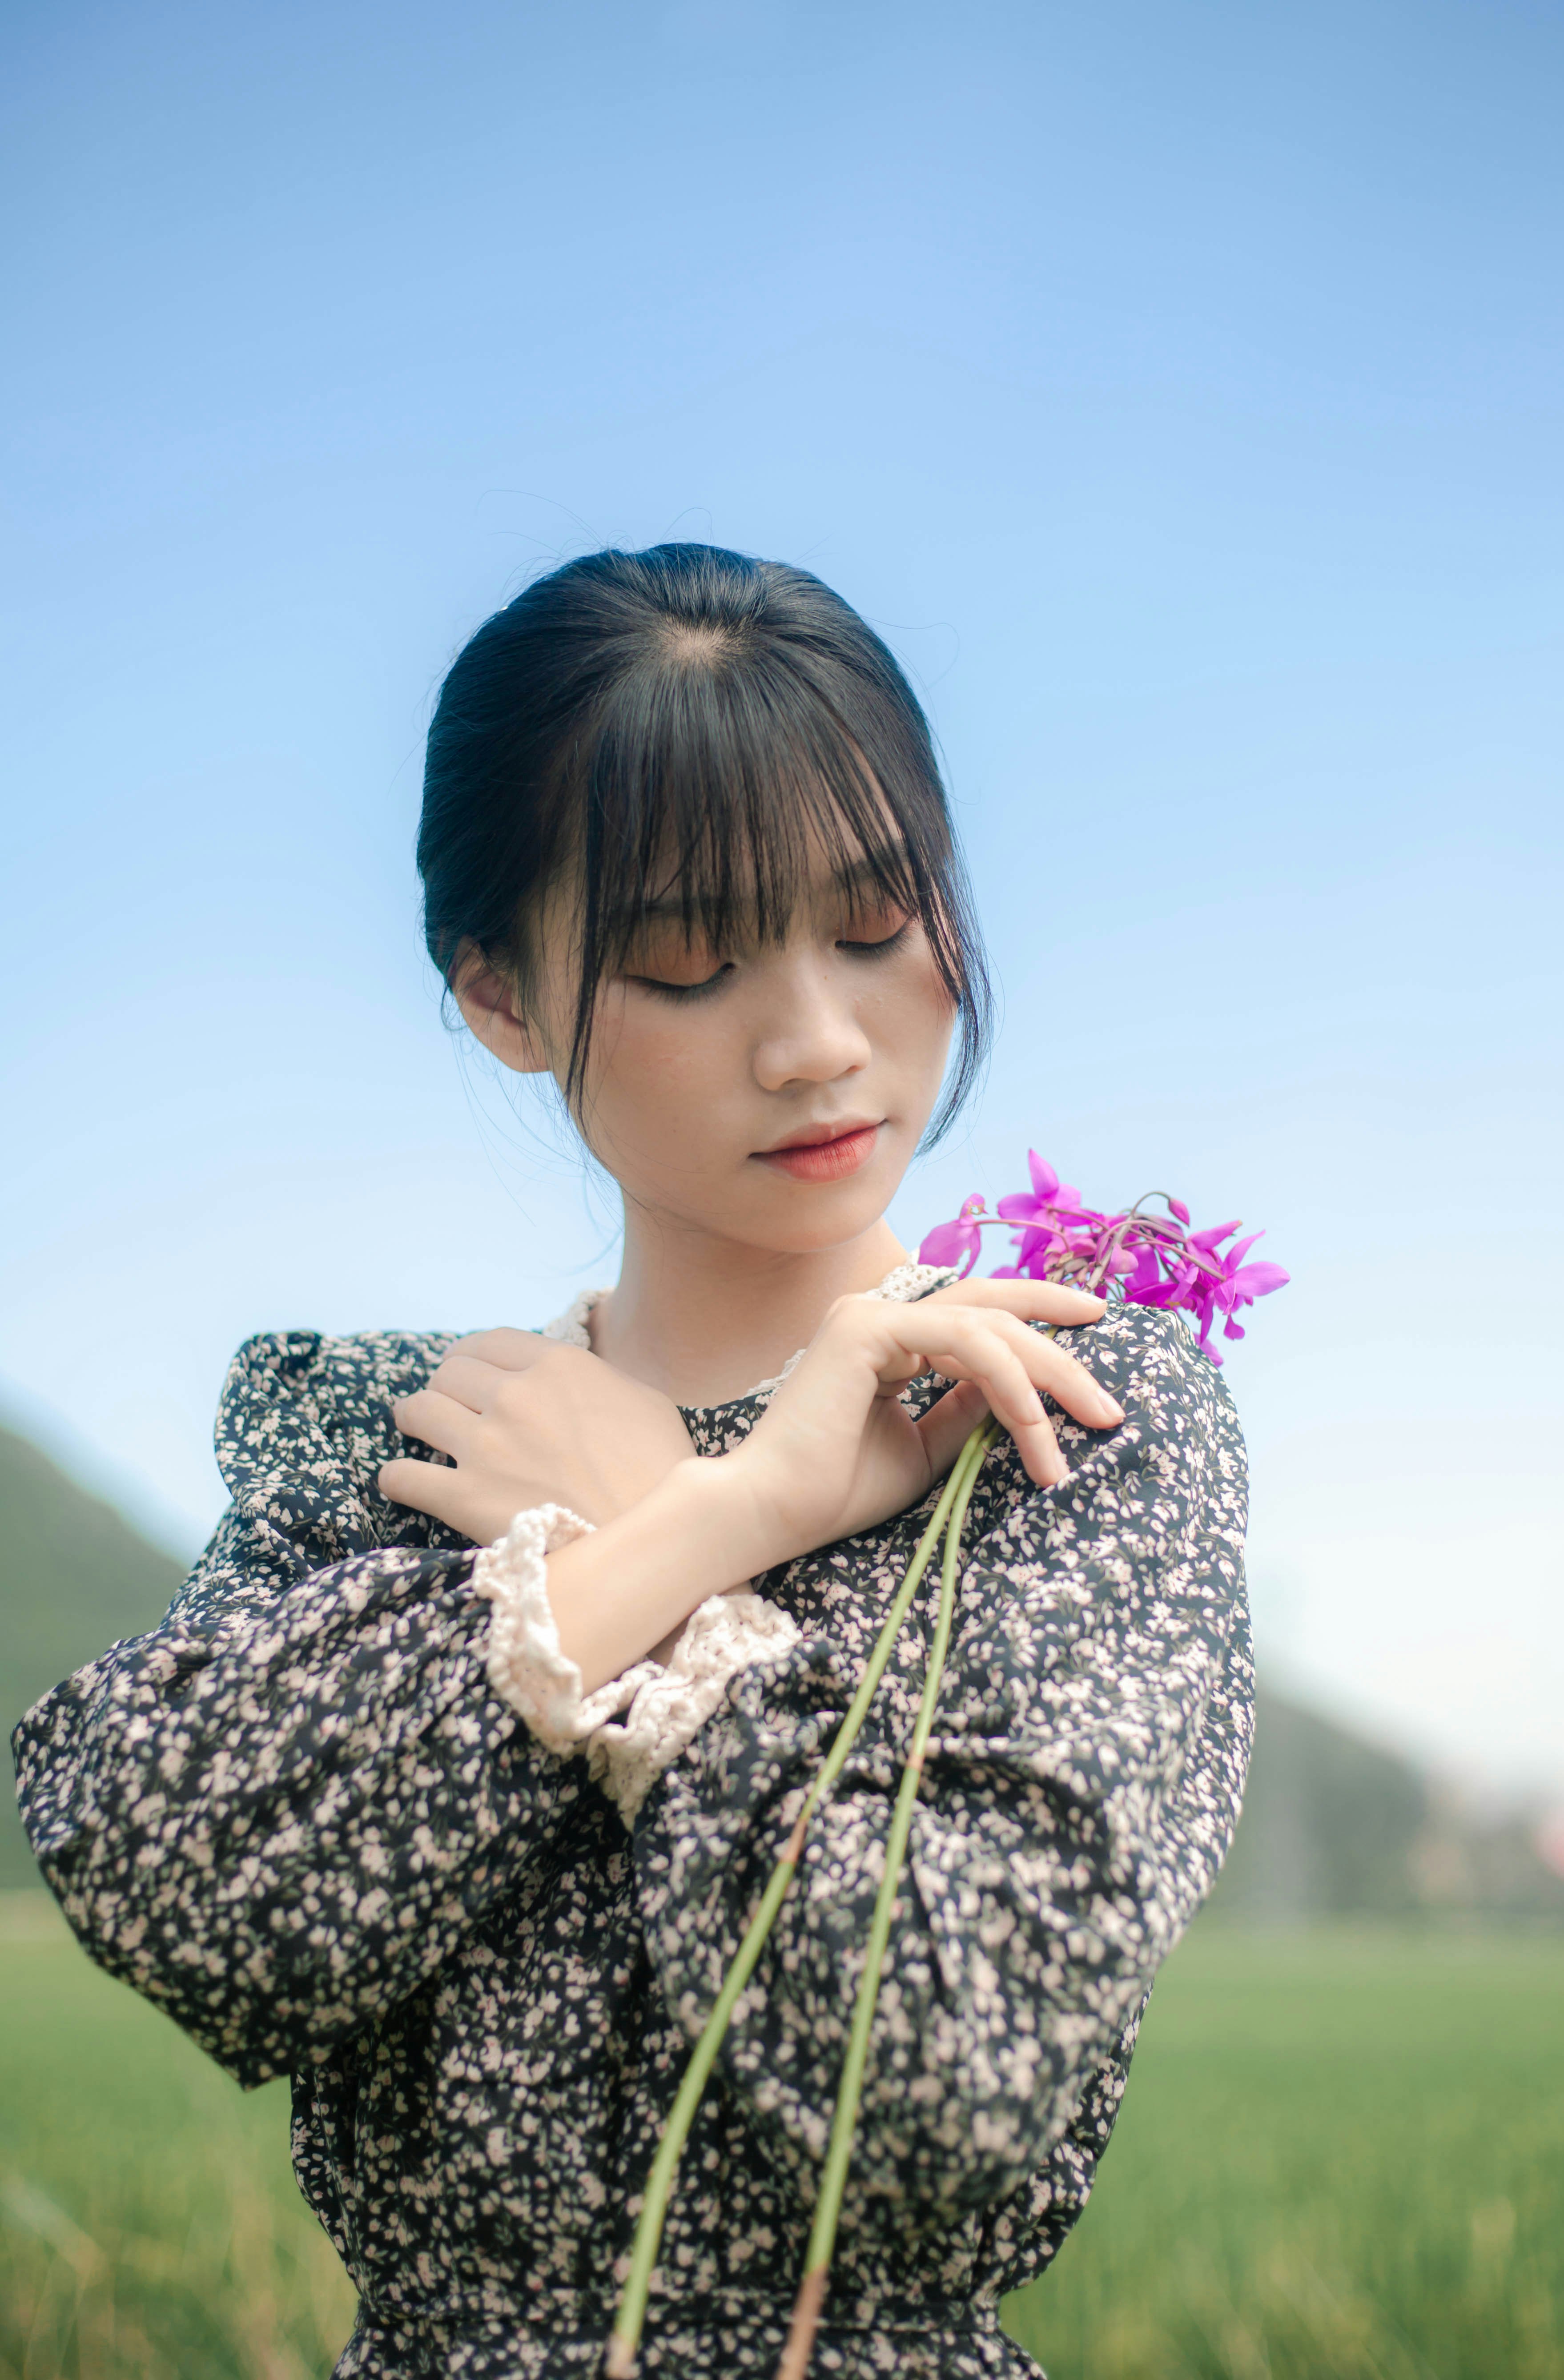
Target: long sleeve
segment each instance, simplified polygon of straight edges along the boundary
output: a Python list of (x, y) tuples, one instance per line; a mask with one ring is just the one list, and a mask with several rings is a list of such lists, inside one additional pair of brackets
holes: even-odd
[(415, 1342), (332, 1342), (299, 1334), (250, 1342), (234, 1362), (219, 1415), (218, 1451), (236, 1500), (161, 1628), (112, 1648), (35, 1706), (14, 1737), (23, 1815), (46, 1877), (91, 1956), (160, 2005), (245, 2083), (329, 2055), (333, 2041), (414, 1991), (519, 1876), (581, 1777), (542, 1752), (487, 1679), (488, 1608), (469, 1586), (472, 1551), (378, 1498), (372, 1468), (397, 1448), (385, 1401), (429, 1369), (430, 1350)]
[[(962, 1576), (954, 1637), (887, 1957), (855, 2159), (855, 2187), (932, 2210), (994, 2206), (1061, 2143), (1223, 1859), (1234, 1826), (1250, 1740), (1252, 1694), (1242, 1567), (1245, 1465), (1227, 1391), (1176, 1320), (1133, 1308), (1072, 1338), (1073, 1351), (1126, 1406), (1126, 1422), (1108, 1439), (1061, 1427), (1073, 1471), (1059, 1489), (1033, 1489), (1008, 1447), (995, 1450)], [(818, 1632), (771, 1668), (747, 1672), (649, 1798), (635, 1838), (649, 1942), (668, 2003), (690, 2034), (704, 2020), (765, 1876), (855, 1685), (862, 1648)], [(798, 2180), (822, 2156), (927, 1640), (914, 1629), (829, 1805), (814, 1819), (800, 1876), (732, 2027), (722, 2070), (770, 2152)]]

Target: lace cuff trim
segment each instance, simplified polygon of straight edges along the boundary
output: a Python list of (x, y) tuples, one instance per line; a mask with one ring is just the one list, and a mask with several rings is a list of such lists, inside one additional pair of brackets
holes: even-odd
[(578, 1666), (563, 1654), (547, 1589), (546, 1556), (589, 1531), (591, 1524), (561, 1505), (548, 1504), (518, 1512), (505, 1536), (479, 1554), (472, 1575), (473, 1591), (493, 1605), (487, 1659), (491, 1682), (548, 1750), (564, 1757), (585, 1749), (592, 1779), (603, 1785), (629, 1827), (655, 1779), (681, 1754), (719, 1705), (732, 1678), (757, 1661), (778, 1658), (800, 1639), (792, 1617), (746, 1586), (709, 1597), (689, 1616), (666, 1666), (646, 1658), (585, 1697)]

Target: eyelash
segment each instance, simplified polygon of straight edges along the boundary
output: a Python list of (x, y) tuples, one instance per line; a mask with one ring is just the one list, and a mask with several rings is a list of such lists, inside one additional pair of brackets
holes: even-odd
[[(711, 977), (693, 985), (679, 985), (645, 976), (637, 976), (630, 978), (646, 990), (675, 1003), (685, 1003), (710, 996), (731, 970), (731, 963), (725, 963)], [(891, 934), (874, 941), (840, 941), (837, 947), (862, 960), (875, 961), (890, 956), (909, 936), (914, 920), (908, 919)]]
[(906, 941), (912, 930), (913, 919), (909, 917), (890, 935), (872, 941), (842, 941), (838, 947), (858, 957), (873, 960), (890, 955)]
[(659, 997), (678, 1003), (686, 1003), (710, 995), (730, 971), (730, 962), (725, 964), (710, 978), (694, 985), (680, 985), (644, 976), (633, 976), (630, 980)]

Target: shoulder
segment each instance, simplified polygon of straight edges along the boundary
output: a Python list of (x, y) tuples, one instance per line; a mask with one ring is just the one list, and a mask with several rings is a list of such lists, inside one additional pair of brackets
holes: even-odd
[(338, 1406), (404, 1394), (425, 1379), (458, 1334), (452, 1332), (367, 1332), (337, 1337), (310, 1330), (257, 1333), (243, 1342), (231, 1361), (224, 1397), (258, 1397), (267, 1402)]
[(1057, 1487), (1038, 1488), (1026, 1476), (1012, 1440), (999, 1442), (973, 1502), (988, 1563), (1015, 1593), (1017, 1642), (1033, 1624), (1024, 1609), (1029, 1591), (1048, 1604), (1122, 1615), (1139, 1609), (1144, 1641), (1193, 1628), (1203, 1641), (1222, 1641), (1243, 1606), (1243, 1550), (1247, 1517), (1247, 1465), (1242, 1433), (1223, 1378), (1179, 1316), (1115, 1303), (1098, 1323), (1059, 1332), (1060, 1342), (1119, 1399), (1125, 1419), (1112, 1430), (1090, 1430), (1050, 1403), (1050, 1415), (1069, 1474)]
[(309, 1330), (258, 1333), (242, 1343), (231, 1362), (222, 1395), (219, 1414), (260, 1417), (263, 1413), (292, 1414), (323, 1427), (406, 1395), (425, 1382), (457, 1333), (386, 1331), (334, 1336)]
[(1181, 1313), (1115, 1301), (1098, 1323), (1058, 1331), (1059, 1342), (1129, 1410), (1137, 1410), (1152, 1427), (1182, 1436), (1192, 1427), (1238, 1437), (1237, 1415), (1221, 1372), (1200, 1349), (1194, 1333)]
[(220, 1466), (232, 1481), (235, 1468), (250, 1471), (259, 1461), (270, 1466), (363, 1436), (378, 1443), (386, 1433), (391, 1404), (424, 1383), (456, 1334), (387, 1331), (335, 1336), (305, 1330), (258, 1333), (242, 1343), (230, 1364), (219, 1403), (215, 1441)]
[(1058, 1489), (1037, 1489), (1026, 1476), (1012, 1440), (996, 1447), (993, 1471), (996, 1518), (1049, 1535), (1094, 1532), (1107, 1515), (1152, 1517), (1174, 1534), (1186, 1527), (1242, 1539), (1247, 1511), (1247, 1459), (1238, 1417), (1225, 1381), (1180, 1315), (1116, 1302), (1097, 1323), (1058, 1331), (1058, 1340), (1123, 1406), (1126, 1420), (1112, 1431), (1089, 1430), (1049, 1400), (1050, 1414), (1071, 1475)]

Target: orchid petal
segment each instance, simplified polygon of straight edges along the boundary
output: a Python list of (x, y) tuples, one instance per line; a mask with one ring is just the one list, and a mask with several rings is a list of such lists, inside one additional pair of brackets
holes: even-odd
[(1159, 1273), (1156, 1257), (1153, 1249), (1143, 1245), (1137, 1252), (1134, 1269), (1125, 1282), (1125, 1295), (1134, 1299), (1138, 1291), (1152, 1289), (1159, 1284)]
[(1049, 1203), (1057, 1198), (1061, 1186), (1059, 1177), (1052, 1168), (1033, 1150), (1028, 1150), (1028, 1167), (1036, 1196), (1041, 1203)]
[(954, 1264), (964, 1255), (968, 1269), (976, 1260), (980, 1245), (980, 1235), (971, 1224), (953, 1220), (937, 1226), (927, 1234), (919, 1247), (918, 1257), (921, 1263), (941, 1267)]
[(1245, 1267), (1232, 1278), (1230, 1286), (1236, 1287), (1241, 1283), (1246, 1303), (1271, 1293), (1289, 1282), (1291, 1277), (1280, 1266), (1262, 1261)]

